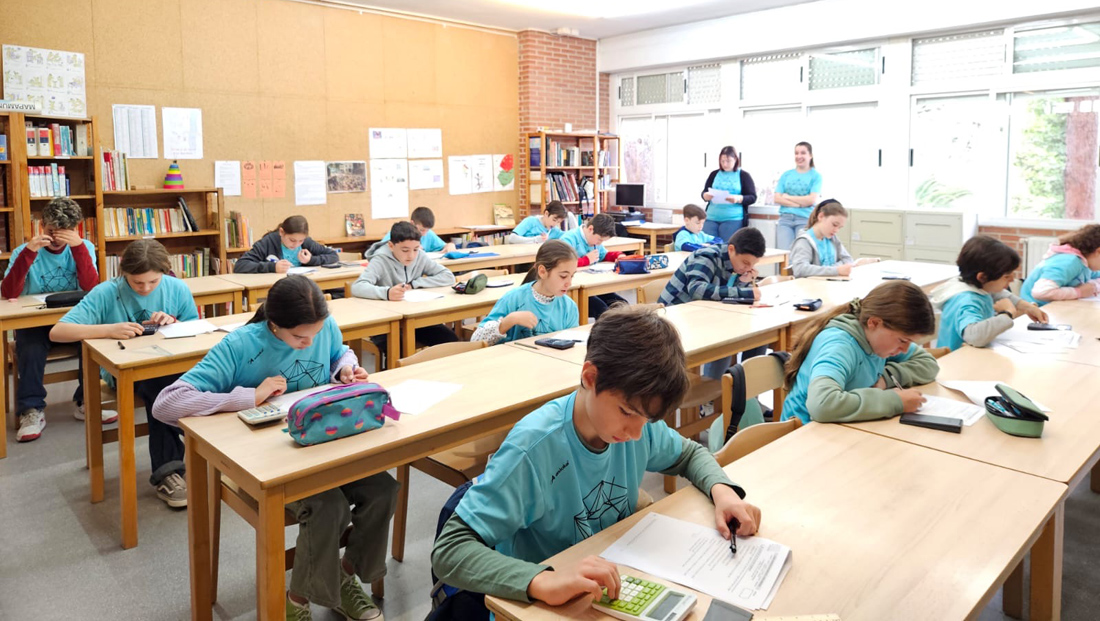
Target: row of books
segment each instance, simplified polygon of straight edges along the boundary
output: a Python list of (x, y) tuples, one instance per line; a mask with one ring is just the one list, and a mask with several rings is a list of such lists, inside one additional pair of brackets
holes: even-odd
[(548, 200), (557, 200), (565, 202), (574, 202), (579, 201), (580, 192), (578, 190), (576, 175), (571, 172), (567, 173), (563, 172), (548, 172), (545, 184), (548, 189), (546, 193)]
[[(76, 231), (78, 235), (94, 244), (97, 244), (97, 230), (95, 217), (88, 217), (76, 226)], [(33, 238), (45, 233), (45, 229), (42, 220), (37, 215), (32, 215), (30, 226), (30, 236)]]
[(225, 219), (223, 230), (225, 242), (227, 248), (249, 248), (255, 243), (254, 234), (254, 230), (251, 226), (248, 218), (239, 212), (233, 211), (229, 211), (229, 217)]
[(171, 208), (135, 207), (104, 208), (105, 223), (105, 235), (112, 237), (154, 235), (172, 233), (198, 232), (199, 228), (185, 201), (181, 197), (177, 200), (179, 206)]
[(129, 176), (128, 163), (125, 154), (120, 151), (115, 150), (109, 151), (105, 149), (102, 153), (102, 172), (103, 170), (102, 189), (105, 191), (121, 191), (129, 189)]
[(28, 166), (28, 172), (30, 194), (32, 198), (70, 196), (70, 180), (64, 165), (60, 166), (55, 162), (48, 165), (36, 166)]
[(27, 155), (33, 157), (84, 157), (92, 155), (90, 142), (88, 134), (88, 125), (82, 123), (78, 124), (74, 128), (64, 124), (57, 123), (45, 124), (36, 126), (32, 121), (26, 121)]
[[(211, 258), (209, 249), (196, 249), (193, 253), (185, 254), (169, 254), (169, 260), (172, 272), (178, 278), (188, 278), (206, 276), (217, 272), (211, 270)], [(106, 278), (112, 278), (122, 275), (119, 268), (120, 256), (116, 255), (107, 255), (106, 260)]]

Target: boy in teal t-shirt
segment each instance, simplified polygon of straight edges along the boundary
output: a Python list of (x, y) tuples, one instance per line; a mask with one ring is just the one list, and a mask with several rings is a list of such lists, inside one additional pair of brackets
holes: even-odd
[(567, 212), (560, 201), (554, 200), (546, 205), (543, 214), (530, 216), (521, 221), (507, 238), (507, 243), (518, 244), (540, 243), (552, 239), (559, 239), (564, 233), (560, 226), (567, 216)]
[(707, 219), (707, 212), (696, 205), (690, 204), (683, 207), (684, 226), (674, 235), (674, 250), (681, 251), (693, 252), (707, 245), (715, 245), (724, 243), (728, 241), (708, 234), (702, 230)]
[[(420, 245), (423, 250), (430, 253), (439, 252), (448, 252), (456, 249), (455, 243), (444, 242), (433, 230), (435, 223), (434, 214), (430, 208), (421, 206), (414, 209), (410, 216), (410, 220), (420, 233)], [(391, 238), (391, 233), (387, 232), (380, 242), (388, 242)]]
[[(618, 596), (618, 571), (614, 564), (592, 556), (574, 566), (548, 567), (542, 561), (631, 515), (635, 510), (641, 478), (646, 471), (683, 475), (714, 501), (717, 529), (724, 538), (732, 536), (725, 526), (735, 517), (740, 523), (737, 535), (753, 535), (761, 512), (743, 500), (744, 490), (730, 482), (706, 449), (670, 429), (661, 419), (677, 407), (688, 387), (684, 353), (676, 330), (654, 310), (643, 306), (610, 310), (595, 324), (589, 337), (579, 391), (550, 402), (521, 420), (512, 430), (480, 479), (470, 488), (444, 526), (431, 555), (434, 572), (448, 585), (480, 593), (524, 601), (540, 600), (555, 606), (585, 593), (598, 598), (600, 587), (606, 587), (609, 598)], [(584, 577), (599, 584), (591, 589), (578, 585)], [(651, 352), (639, 358), (637, 351)]]

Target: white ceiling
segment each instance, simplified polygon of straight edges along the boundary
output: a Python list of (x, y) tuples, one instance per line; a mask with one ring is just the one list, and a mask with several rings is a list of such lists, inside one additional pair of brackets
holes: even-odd
[[(559, 14), (550, 10), (520, 7), (496, 0), (339, 0), (343, 3), (355, 4), (391, 11), (423, 15), (518, 31), (531, 28), (550, 31), (563, 27), (577, 29), (581, 37), (599, 39), (662, 27), (804, 3), (813, 0), (705, 0), (684, 8), (678, 7), (675, 0), (669, 0), (667, 9), (641, 15), (612, 18), (594, 18)], [(546, 5), (553, 6), (555, 0), (545, 0)]]

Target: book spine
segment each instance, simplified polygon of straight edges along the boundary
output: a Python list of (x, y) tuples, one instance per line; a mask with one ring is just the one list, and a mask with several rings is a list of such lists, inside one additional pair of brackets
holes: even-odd
[(44, 127), (37, 128), (38, 138), (38, 155), (48, 157), (53, 154), (50, 138), (50, 132), (48, 128)]
[(28, 121), (25, 123), (27, 150), (27, 155), (30, 157), (36, 157), (38, 154), (38, 146), (37, 133), (32, 122)]

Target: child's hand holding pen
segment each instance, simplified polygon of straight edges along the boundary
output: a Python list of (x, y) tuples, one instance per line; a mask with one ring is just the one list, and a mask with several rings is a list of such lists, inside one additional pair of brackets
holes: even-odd
[(287, 391), (286, 377), (280, 375), (266, 378), (255, 390), (255, 405), (260, 405), (270, 397), (280, 395)]

